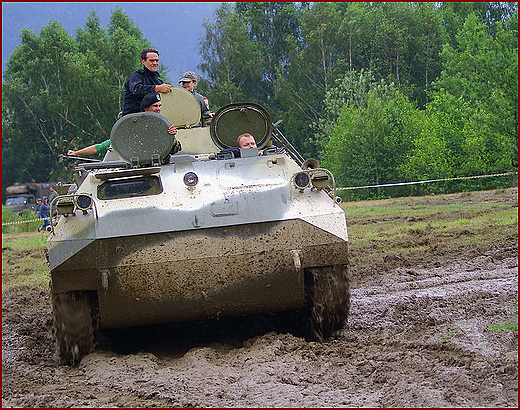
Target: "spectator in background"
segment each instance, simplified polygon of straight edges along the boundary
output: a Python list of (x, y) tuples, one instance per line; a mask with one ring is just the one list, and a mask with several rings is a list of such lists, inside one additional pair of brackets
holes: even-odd
[(179, 81), (184, 89), (192, 93), (198, 102), (200, 106), (201, 110), (201, 123), (197, 124), (200, 126), (205, 117), (211, 117), (215, 114), (209, 111), (209, 101), (207, 104), (205, 101), (205, 97), (195, 91), (194, 89), (197, 83), (198, 78), (196, 74), (192, 71), (188, 71), (184, 73)]
[(38, 214), (38, 218), (45, 218), (43, 223), (38, 229), (39, 233), (42, 229), (44, 229), (50, 230), (50, 223), (49, 219), (50, 215), (50, 206), (48, 198), (44, 195), (43, 200), (43, 201), (39, 209)]
[(39, 198), (38, 197), (37, 202), (34, 209), (35, 213), (38, 215), (42, 202), (42, 200), (43, 199)]
[(58, 196), (56, 191), (55, 191), (54, 187), (50, 187), (50, 194), (48, 200), (49, 198), (49, 202), (51, 202)]

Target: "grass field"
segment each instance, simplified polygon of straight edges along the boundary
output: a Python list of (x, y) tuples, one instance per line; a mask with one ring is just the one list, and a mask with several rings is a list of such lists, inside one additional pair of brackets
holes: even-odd
[(375, 258), (385, 257), (389, 259), (393, 255), (410, 256), (412, 260), (418, 260), (421, 254), (425, 257), (433, 255), (458, 255), (466, 249), (489, 243), (499, 244), (504, 241), (515, 241), (518, 236), (517, 188), (501, 190), (472, 192), (431, 196), (401, 198), (370, 201), (351, 202), (342, 204), (348, 221), (350, 250), (354, 258), (350, 263), (355, 267), (360, 267), (374, 263)]

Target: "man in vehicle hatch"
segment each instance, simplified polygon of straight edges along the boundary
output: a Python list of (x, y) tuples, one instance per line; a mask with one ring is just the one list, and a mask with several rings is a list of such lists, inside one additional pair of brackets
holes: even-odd
[[(179, 83), (182, 83), (182, 87), (193, 94), (199, 103), (201, 110), (201, 117), (202, 121), (205, 117), (211, 117), (215, 114), (209, 110), (209, 105), (205, 101), (205, 97), (193, 90), (197, 83), (198, 78), (196, 74), (192, 71), (188, 71), (183, 73), (182, 77), (179, 81)], [(197, 125), (199, 126), (202, 124), (200, 123)]]
[[(237, 138), (237, 142), (238, 148), (228, 148), (221, 151), (221, 153), (226, 153), (231, 152), (235, 158), (241, 158), (241, 150), (244, 149), (257, 148), (256, 140), (251, 134), (247, 133), (243, 133)], [(263, 155), (262, 151), (258, 151), (258, 155)]]
[(153, 92), (158, 92), (165, 93), (169, 92), (171, 88), (171, 84), (164, 84), (159, 77), (158, 69), (159, 65), (159, 53), (156, 49), (150, 48), (144, 48), (141, 53), (141, 59), (143, 64), (143, 68), (135, 71), (130, 75), (125, 85), (125, 90), (122, 116), (131, 113), (136, 113), (141, 111), (141, 102), (146, 95)]
[[(71, 156), (90, 155), (106, 151), (110, 146), (110, 138), (98, 144), (94, 144), (78, 150), (68, 150), (67, 155)], [(160, 94), (153, 92), (146, 95), (141, 102), (142, 112), (154, 112), (160, 115), (161, 106)], [(175, 139), (171, 154), (175, 154), (182, 149), (180, 142)], [(168, 129), (168, 133), (175, 136), (177, 132), (176, 126), (170, 125)]]

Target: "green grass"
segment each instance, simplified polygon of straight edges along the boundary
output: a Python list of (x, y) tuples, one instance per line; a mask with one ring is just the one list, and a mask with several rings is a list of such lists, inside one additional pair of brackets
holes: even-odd
[(15, 251), (25, 251), (30, 250), (41, 249), (45, 246), (47, 238), (46, 234), (39, 234), (38, 236), (30, 237), (20, 237), (17, 239), (13, 237), (4, 241), (2, 239), (2, 248), (7, 247)]
[(498, 332), (507, 331), (518, 331), (518, 321), (516, 317), (512, 318), (506, 322), (500, 323), (492, 323), (487, 325), (486, 330), (489, 331), (494, 331)]
[(6, 278), (2, 274), (2, 293), (16, 287), (24, 287), (35, 288), (41, 290), (49, 290), (49, 285), (50, 277), (48, 265), (45, 259), (39, 259), (32, 257), (28, 257), (18, 266), (14, 267)]
[(13, 213), (8, 207), (2, 206), (2, 234), (16, 233), (25, 232), (34, 232), (38, 230), (38, 227), (42, 225), (42, 221), (38, 221), (28, 222), (38, 218), (37, 217), (36, 213), (28, 210), (24, 210), (23, 215), (19, 216), (17, 213)]
[(49, 286), (50, 275), (45, 253), (47, 234), (36, 232), (23, 232), (15, 234), (2, 234), (2, 293), (16, 287), (21, 287), (25, 286), (42, 290), (47, 290)]
[(349, 235), (351, 247), (365, 247), (370, 244), (378, 248), (385, 249), (391, 253), (400, 252), (415, 246), (414, 242), (428, 241), (432, 243), (439, 243), (449, 239), (451, 247), (485, 242), (491, 240), (495, 240), (500, 237), (517, 235), (518, 210), (508, 202), (500, 203), (468, 203), (463, 206), (443, 206), (436, 204), (426, 204), (422, 206), (410, 207), (410, 201), (402, 201), (391, 206), (385, 206), (388, 200), (375, 201), (379, 206), (367, 206), (359, 202), (343, 205), (347, 216)]
[(487, 244), (511, 244), (517, 242), (518, 228), (517, 188), (507, 190), (466, 193), (419, 197), (401, 198), (343, 203), (341, 205), (345, 211), (347, 219), (352, 272), (361, 272), (377, 270), (385, 271), (394, 257), (418, 261), (431, 261), (433, 257), (441, 260), (445, 258), (456, 258), (465, 252)]
[[(410, 200), (406, 201), (402, 200), (392, 205), (387, 204), (388, 200), (381, 200), (377, 201), (368, 201), (348, 203), (343, 203), (342, 206), (347, 215), (347, 219), (354, 223), (368, 218), (375, 219), (407, 218), (434, 217), (441, 206), (444, 214), (452, 214), (456, 216), (474, 215), (480, 213), (486, 213), (498, 211), (510, 207), (510, 203), (487, 203), (481, 204), (469, 203), (462, 205), (444, 205), (441, 203), (424, 203), (421, 205), (414, 205), (410, 204)], [(366, 202), (379, 202), (378, 206), (367, 207)]]

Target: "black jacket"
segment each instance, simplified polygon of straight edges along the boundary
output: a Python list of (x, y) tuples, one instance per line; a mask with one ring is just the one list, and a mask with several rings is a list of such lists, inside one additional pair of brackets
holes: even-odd
[(122, 115), (141, 112), (141, 102), (145, 95), (154, 91), (155, 85), (163, 84), (159, 77), (159, 72), (152, 72), (145, 67), (143, 69), (135, 70), (130, 76), (125, 84), (125, 91)]

